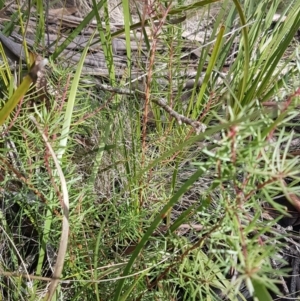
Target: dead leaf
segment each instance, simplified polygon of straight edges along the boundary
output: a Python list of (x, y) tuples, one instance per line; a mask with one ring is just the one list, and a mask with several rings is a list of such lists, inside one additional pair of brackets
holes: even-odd
[(65, 7), (61, 8), (55, 9), (50, 9), (49, 11), (49, 15), (58, 16), (67, 16), (75, 14), (79, 10), (75, 7), (70, 7), (66, 8)]

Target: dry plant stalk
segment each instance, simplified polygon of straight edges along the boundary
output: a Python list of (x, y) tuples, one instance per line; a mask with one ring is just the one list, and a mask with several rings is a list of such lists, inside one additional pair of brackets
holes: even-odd
[(55, 164), (57, 172), (61, 182), (61, 186), (63, 199), (62, 209), (63, 213), (62, 232), (60, 240), (60, 243), (58, 252), (57, 259), (54, 269), (52, 280), (45, 298), (46, 301), (51, 301), (59, 282), (59, 279), (61, 276), (64, 264), (64, 262), (67, 250), (69, 229), (69, 198), (67, 186), (65, 178), (59, 162), (54, 151), (51, 146), (46, 136), (43, 132), (41, 128), (36, 119), (32, 116), (28, 117), (34, 122), (40, 132), (51, 155)]

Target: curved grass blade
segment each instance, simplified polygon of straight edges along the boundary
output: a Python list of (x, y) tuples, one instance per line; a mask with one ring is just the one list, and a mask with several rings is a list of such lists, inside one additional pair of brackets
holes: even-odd
[(68, 99), (63, 126), (61, 134), (62, 134), (62, 138), (60, 141), (60, 147), (57, 153), (57, 157), (59, 161), (62, 157), (65, 151), (67, 144), (70, 128), (73, 111), (75, 103), (76, 96), (81, 74), (83, 67), (85, 58), (91, 42), (95, 34), (95, 32), (91, 36), (87, 44), (84, 49), (77, 67), (75, 75), (71, 86), (70, 93)]

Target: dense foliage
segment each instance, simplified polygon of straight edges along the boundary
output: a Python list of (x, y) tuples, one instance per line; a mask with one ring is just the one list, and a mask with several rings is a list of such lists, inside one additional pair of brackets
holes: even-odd
[[(10, 52), (2, 39), (1, 55), (0, 163), (1, 221), (0, 272), (1, 300), (254, 300), (264, 301), (284, 297), (299, 298), (295, 285), (298, 279), (299, 263), (292, 258), (299, 256), (298, 243), (300, 200), (298, 196), (299, 170), (299, 140), (300, 50), (299, 45), (300, 1), (291, 1), (283, 6), (280, 1), (230, 1), (204, 0), (189, 3), (157, 1), (147, 3), (96, 1), (89, 2), (92, 11), (83, 14), (76, 8), (59, 9), (37, 0), (2, 11), (8, 15), (1, 29), (3, 33), (16, 37), (15, 32), (27, 37), (24, 50), (37, 52), (39, 56), (23, 53), (23, 62), (12, 63), (7, 57)], [(48, 44), (54, 31), (61, 42)], [(112, 18), (120, 11), (123, 22)]]

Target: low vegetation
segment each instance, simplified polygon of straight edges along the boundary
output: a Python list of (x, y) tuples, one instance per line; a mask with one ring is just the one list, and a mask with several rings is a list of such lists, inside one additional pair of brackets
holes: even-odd
[[(300, 297), (296, 285), (299, 275), (298, 251), (300, 199), (298, 195), (299, 175), (299, 140), (300, 50), (299, 46), (300, 2), (275, 0), (213, 1), (155, 1), (114, 3), (107, 1), (82, 2), (82, 11), (68, 5), (63, 11), (60, 3), (53, 7), (38, 0), (28, 4), (0, 8), (6, 22), (1, 22), (1, 31), (17, 40), (15, 32), (27, 37), (25, 62), (14, 63), (7, 58), (7, 49), (0, 48), (3, 60), (1, 64), (0, 155), (1, 229), (0, 264), (1, 300), (115, 300), (280, 300)], [(84, 44), (70, 47), (80, 37), (85, 37)], [(54, 31), (59, 42), (51, 41)]]

